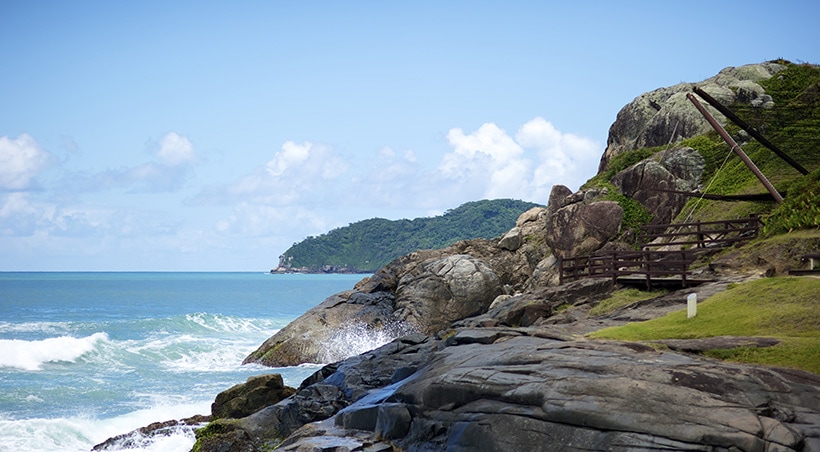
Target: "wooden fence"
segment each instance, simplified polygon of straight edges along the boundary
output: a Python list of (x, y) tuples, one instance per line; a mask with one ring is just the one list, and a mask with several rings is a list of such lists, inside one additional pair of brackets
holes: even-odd
[[(689, 268), (699, 250), (710, 247), (728, 247), (757, 238), (761, 224), (759, 218), (753, 215), (746, 219), (642, 226), (639, 238), (641, 251), (618, 251), (559, 259), (559, 273), (560, 283), (591, 277), (605, 277), (612, 278), (613, 282), (642, 282), (651, 290), (653, 280), (657, 283), (679, 282), (684, 288), (689, 284), (697, 284), (704, 281), (692, 280)], [(653, 247), (673, 246), (687, 249), (663, 251), (652, 250)], [(660, 237), (668, 240), (655, 242)], [(665, 232), (670, 229), (674, 232)]]
[[(706, 222), (699, 222), (672, 224), (650, 225), (641, 226), (638, 238), (641, 248), (646, 249), (654, 247), (673, 246), (693, 246), (697, 248), (704, 248), (712, 246), (726, 247), (755, 239), (759, 233), (761, 222), (757, 215), (751, 215), (748, 219), (725, 220)], [(658, 238), (669, 239), (656, 242)], [(673, 232), (665, 232), (669, 229)]]
[(698, 283), (690, 278), (689, 266), (694, 260), (695, 253), (691, 250), (671, 251), (644, 251), (618, 251), (602, 254), (567, 258), (559, 260), (560, 279), (561, 283), (589, 277), (603, 277), (612, 278), (613, 283), (622, 282), (644, 283), (650, 290), (654, 281), (667, 283), (672, 282), (679, 283), (684, 287), (689, 283)]

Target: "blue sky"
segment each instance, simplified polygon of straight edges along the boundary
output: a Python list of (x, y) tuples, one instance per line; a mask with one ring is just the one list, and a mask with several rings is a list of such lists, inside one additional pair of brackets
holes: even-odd
[(503, 1), (166, 2), (52, 1), (2, 1), (0, 17), (0, 271), (149, 271), (265, 271), (276, 265), (279, 255), (295, 242), (365, 218), (411, 218), (438, 214), (468, 201), (505, 197), (544, 203), (553, 184), (576, 188), (595, 173), (610, 127), (620, 109), (638, 95), (660, 87), (706, 79), (724, 68), (779, 58), (820, 64), (820, 5), (814, 2), (696, 1), (567, 2)]

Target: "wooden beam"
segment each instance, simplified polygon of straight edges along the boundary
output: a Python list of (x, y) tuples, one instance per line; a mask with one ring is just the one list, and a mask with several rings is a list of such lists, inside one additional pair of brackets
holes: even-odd
[(776, 202), (781, 203), (784, 199), (746, 154), (745, 154), (740, 147), (705, 108), (699, 102), (692, 93), (687, 93), (687, 97), (700, 112), (709, 123), (726, 142), (730, 147), (732, 151), (739, 156), (744, 163), (761, 182), (765, 186)]
[(770, 142), (753, 128), (723, 105), (697, 86), (692, 90), (730, 120), (747, 132), (751, 136), (759, 141), (763, 145), (768, 148), (802, 174), (806, 176), (809, 172), (805, 168), (776, 146)]

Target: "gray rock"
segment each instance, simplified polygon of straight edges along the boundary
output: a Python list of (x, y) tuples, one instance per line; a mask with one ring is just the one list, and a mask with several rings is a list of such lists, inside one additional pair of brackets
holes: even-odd
[(546, 236), (546, 240), (554, 255), (560, 258), (590, 254), (615, 237), (620, 230), (624, 210), (615, 201), (597, 201), (589, 204), (579, 203), (572, 204), (557, 210), (550, 218)]
[(311, 309), (267, 340), (255, 351), (245, 359), (244, 363), (258, 363), (274, 367), (292, 366), (307, 362), (320, 363), (328, 341), (339, 329), (355, 322), (377, 329), (391, 324), (394, 307), (393, 294), (388, 292), (370, 293), (362, 293), (358, 291), (344, 291), (329, 297), (323, 302)]
[(571, 196), (573, 193), (569, 188), (563, 185), (554, 185), (551, 190), (547, 209), (549, 216), (553, 214), (559, 209), (567, 205), (567, 198)]
[[(691, 92), (692, 84), (683, 83), (669, 87), (662, 88), (640, 95), (620, 110), (610, 129), (606, 149), (600, 163), (599, 172), (604, 171), (612, 158), (623, 152), (640, 148), (664, 145), (701, 134), (710, 130), (709, 125), (686, 98), (686, 93)], [(736, 101), (764, 106), (771, 106), (771, 97), (765, 95), (763, 89), (758, 82), (769, 78), (786, 67), (775, 63), (763, 63), (722, 69), (717, 75), (697, 84), (700, 88), (725, 105), (729, 105)], [(718, 121), (725, 122), (723, 116), (712, 110)]]
[[(267, 432), (297, 432), (294, 439), (281, 444), (299, 444), (285, 450), (335, 450), (355, 439), (361, 448), (385, 439), (401, 450), (656, 450), (811, 450), (820, 432), (820, 377), (803, 372), (739, 365), (654, 349), (643, 344), (567, 339), (538, 328), (461, 328), (446, 339), (402, 339), (367, 354), (349, 359), (322, 371), (323, 379), (275, 407), (291, 406), (295, 412), (285, 417), (287, 409), (278, 408), (280, 423), (267, 423)], [(335, 400), (336, 412), (329, 415), (338, 432), (322, 426), (293, 428), (300, 422), (315, 422), (319, 418), (297, 411), (315, 406), (327, 406), (327, 399)], [(262, 430), (243, 419), (236, 424), (246, 438), (253, 438), (257, 446), (274, 443), (260, 435)], [(399, 380), (388, 377), (399, 368), (417, 369)], [(288, 428), (277, 427), (287, 417), (299, 420)], [(336, 390), (306, 391), (315, 386)], [(316, 394), (312, 403), (307, 394)]]
[(690, 148), (678, 148), (667, 152), (663, 152), (658, 163), (654, 158), (646, 159), (625, 169), (614, 176), (611, 182), (620, 189), (623, 194), (640, 202), (653, 215), (652, 224), (663, 224), (670, 223), (683, 207), (689, 198), (680, 194), (661, 191), (668, 190), (687, 192), (696, 190), (706, 162), (698, 152)]
[(503, 236), (498, 243), (498, 247), (504, 249), (511, 251), (517, 250), (522, 244), (522, 230), (518, 227), (514, 227)]
[(218, 394), (211, 407), (212, 419), (225, 418), (240, 418), (248, 416), (261, 409), (274, 404), (295, 393), (295, 389), (285, 386), (281, 374), (267, 374), (249, 377), (245, 383), (236, 385)]
[(407, 435), (411, 425), (412, 417), (406, 405), (398, 403), (384, 403), (379, 406), (378, 415), (375, 430), (375, 438), (378, 440), (389, 440), (401, 438)]
[(398, 318), (415, 326), (421, 332), (431, 334), (448, 327), (452, 322), (481, 313), (491, 304), (495, 297), (502, 294), (502, 287), (500, 279), (488, 265), (468, 255), (454, 255), (430, 261), (424, 261), (401, 278), (396, 293), (396, 314)]

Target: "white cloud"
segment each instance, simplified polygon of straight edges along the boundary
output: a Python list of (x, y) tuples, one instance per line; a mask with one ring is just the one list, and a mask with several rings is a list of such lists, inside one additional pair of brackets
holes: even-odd
[(266, 163), (266, 169), (269, 174), (274, 177), (282, 176), (289, 168), (292, 171), (302, 165), (310, 157), (311, 151), (314, 147), (313, 143), (307, 142), (299, 145), (291, 141), (286, 141), (282, 146), (282, 151), (276, 153), (273, 159)]
[(507, 165), (512, 164), (522, 155), (523, 151), (519, 145), (501, 129), (493, 123), (485, 123), (474, 133), (467, 135), (459, 128), (451, 129), (447, 136), (448, 143), (454, 148), (454, 152), (445, 155), (438, 169), (447, 177), (461, 179), (490, 174), (499, 169), (504, 170)]
[(187, 137), (181, 136), (174, 132), (168, 132), (160, 140), (157, 155), (165, 165), (176, 166), (195, 163), (199, 160), (194, 150), (192, 144)]
[(207, 187), (194, 200), (195, 204), (220, 204), (232, 206), (232, 211), (214, 219), (211, 232), (222, 237), (254, 237), (274, 240), (282, 246), (354, 221), (375, 216), (390, 218), (406, 218), (439, 213), (468, 201), (506, 197), (546, 203), (553, 184), (560, 183), (575, 188), (594, 174), (601, 149), (594, 141), (561, 132), (543, 118), (535, 118), (519, 128), (513, 136), (493, 123), (486, 123), (470, 134), (461, 129), (451, 129), (446, 137), (451, 151), (435, 156), (423, 157), (412, 150), (399, 150), (384, 146), (361, 160), (369, 163), (354, 166), (331, 147), (310, 142), (285, 142), (271, 159), (228, 185)]
[(6, 136), (0, 137), (0, 190), (25, 190), (32, 187), (34, 176), (48, 164), (51, 155), (42, 149), (30, 135), (23, 133), (14, 140)]
[[(461, 202), (482, 198), (510, 197), (545, 203), (553, 184), (562, 184), (576, 188), (595, 173), (594, 165), (600, 153), (600, 146), (592, 140), (560, 132), (549, 122), (537, 116), (520, 127), (514, 138), (493, 123), (486, 123), (473, 133), (467, 134), (461, 129), (451, 129), (447, 136), (453, 151), (444, 155), (437, 170), (442, 184), (451, 184), (450, 191), (465, 197)], [(589, 173), (578, 173), (579, 169), (589, 168)], [(439, 190), (445, 191), (443, 185)]]

